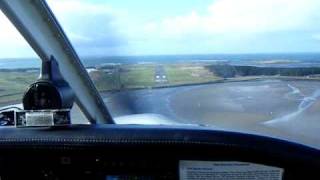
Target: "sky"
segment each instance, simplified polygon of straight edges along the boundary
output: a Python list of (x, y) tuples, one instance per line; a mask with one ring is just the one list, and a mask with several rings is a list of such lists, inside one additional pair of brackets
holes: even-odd
[[(183, 0), (163, 0), (159, 1), (139, 0), (48, 0), (49, 5), (80, 56), (138, 55), (183, 54), (245, 53), (275, 53), (320, 52), (320, 0), (314, 0)], [(31, 57), (37, 56), (2, 13), (0, 13), (0, 58), (9, 57)]]

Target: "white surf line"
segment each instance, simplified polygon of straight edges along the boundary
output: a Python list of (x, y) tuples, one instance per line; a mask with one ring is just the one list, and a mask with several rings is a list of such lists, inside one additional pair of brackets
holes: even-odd
[(312, 95), (307, 97), (304, 97), (300, 103), (297, 110), (294, 112), (288, 114), (284, 116), (277, 118), (264, 122), (263, 123), (263, 124), (268, 125), (270, 125), (281, 122), (287, 122), (293, 119), (300, 114), (313, 105), (320, 96), (320, 91), (319, 89), (315, 91), (314, 91)]
[(298, 90), (298, 88), (291, 85), (292, 84), (287, 84), (287, 85), (291, 90), (291, 92), (286, 93), (285, 96), (287, 98), (289, 98), (290, 95), (293, 95), (298, 94), (302, 96), (304, 96), (304, 95), (300, 90), (299, 88)]

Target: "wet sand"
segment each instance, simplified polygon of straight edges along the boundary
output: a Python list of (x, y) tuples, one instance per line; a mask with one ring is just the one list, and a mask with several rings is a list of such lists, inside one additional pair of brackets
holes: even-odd
[(266, 81), (239, 82), (214, 85), (198, 88), (178, 94), (171, 99), (171, 106), (182, 119), (188, 119), (195, 123), (206, 124), (206, 125), (234, 131), (246, 132), (276, 137), (306, 144), (320, 148), (319, 144), (320, 140), (319, 134), (320, 130), (320, 82), (298, 81), (264, 80)]
[(131, 114), (152, 113), (163, 115), (176, 122), (191, 124), (199, 124), (206, 125), (213, 128), (227, 130), (258, 134), (275, 137), (305, 144), (315, 147), (320, 148), (320, 138), (319, 134), (320, 130), (320, 82), (312, 81), (296, 81), (274, 80), (261, 80), (259, 81), (235, 82), (222, 83), (184, 87), (180, 87), (161, 89), (128, 91), (109, 94), (105, 94), (105, 101), (111, 112), (114, 117)]

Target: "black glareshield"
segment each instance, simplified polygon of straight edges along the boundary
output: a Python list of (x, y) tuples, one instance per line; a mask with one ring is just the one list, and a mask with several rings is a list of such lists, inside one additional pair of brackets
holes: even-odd
[(31, 84), (29, 88), (24, 95), (23, 100), (23, 104), (24, 110), (39, 110), (62, 109), (71, 109), (73, 105), (75, 97), (73, 91), (67, 82), (63, 78), (61, 75), (58, 64), (54, 58), (55, 57), (51, 57), (49, 61), (42, 61), (42, 67), (39, 79), (35, 83)]

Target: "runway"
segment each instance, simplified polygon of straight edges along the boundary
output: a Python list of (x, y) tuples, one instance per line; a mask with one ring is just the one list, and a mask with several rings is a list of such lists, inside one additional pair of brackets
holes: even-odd
[(155, 72), (154, 81), (159, 84), (160, 83), (164, 83), (168, 82), (167, 76), (165, 70), (163, 66), (159, 65), (155, 67)]

